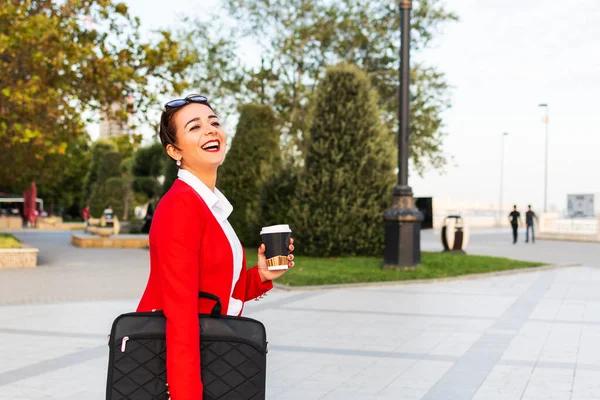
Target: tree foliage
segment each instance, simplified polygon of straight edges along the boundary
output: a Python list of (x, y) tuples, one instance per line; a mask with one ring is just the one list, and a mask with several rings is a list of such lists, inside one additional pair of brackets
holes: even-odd
[(122, 155), (116, 151), (107, 151), (103, 155), (98, 164), (97, 177), (91, 188), (91, 193), (89, 198), (90, 212), (93, 217), (100, 217), (106, 206), (111, 205), (117, 216), (122, 219), (124, 208), (125, 193), (121, 179), (122, 172), (121, 169)]
[(113, 141), (99, 140), (91, 146), (91, 158), (87, 173), (85, 178), (82, 195), (84, 202), (89, 202), (92, 192), (94, 184), (98, 182), (99, 178), (98, 179), (99, 172), (105, 156), (109, 152), (116, 152), (117, 148)]
[(128, 220), (133, 214), (133, 201), (134, 197), (132, 187), (134, 183), (134, 170), (139, 141), (137, 137), (131, 137), (127, 135), (98, 140), (90, 148), (90, 160), (82, 191), (82, 199), (85, 204), (89, 204), (91, 216), (99, 217), (106, 206), (111, 205), (115, 214), (122, 220)]
[(208, 95), (211, 105), (222, 119), (236, 111), (239, 104), (243, 103), (247, 71), (240, 58), (238, 44), (235, 37), (216, 19), (202, 20), (184, 17), (181, 22), (180, 27), (173, 34), (180, 46), (183, 53), (188, 57), (189, 63), (185, 73), (185, 77), (194, 92)]
[(119, 176), (114, 176), (101, 183), (97, 183), (94, 188), (90, 202), (90, 212), (93, 217), (101, 217), (106, 206), (110, 206), (117, 217), (122, 221), (126, 220), (131, 216), (132, 210), (131, 210), (128, 196), (129, 190), (127, 180)]
[(83, 201), (83, 193), (82, 189), (90, 162), (91, 157), (89, 139), (86, 134), (69, 143), (64, 154), (54, 153), (46, 157), (44, 165), (47, 173), (41, 175), (36, 181), (36, 185), (38, 188), (38, 196), (44, 200), (45, 209), (49, 212), (62, 215), (81, 218), (81, 208)]
[(159, 94), (166, 92), (181, 91), (187, 84), (183, 74), (191, 60), (169, 32), (160, 32), (156, 40), (145, 42), (140, 37), (139, 20), (131, 16), (126, 5), (122, 2), (107, 0), (80, 0), (51, 1), (12, 0), (2, 2), (0, 9), (0, 124), (0, 182), (10, 190), (20, 191), (33, 180), (43, 181), (52, 174), (52, 168), (47, 168), (47, 162), (57, 154), (65, 154), (70, 146), (85, 134), (86, 117), (115, 103), (124, 105), (114, 118), (126, 118), (125, 101), (127, 93), (134, 93), (136, 114), (143, 120)]
[(167, 157), (161, 143), (155, 142), (151, 144), (140, 148), (136, 152), (134, 158), (134, 163), (132, 171), (135, 176), (148, 176), (157, 177), (161, 175), (163, 171), (163, 160)]
[(360, 255), (380, 256), (383, 249), (384, 236), (382, 214), (391, 201), (391, 194), (395, 179), (392, 153), (391, 138), (383, 126), (375, 90), (371, 89), (367, 75), (355, 66), (341, 65), (329, 68), (324, 79), (317, 90), (310, 134), (307, 140), (306, 165), (300, 178), (292, 205), (293, 230), (300, 249), (306, 254), (319, 256)]
[(165, 194), (171, 187), (177, 178), (178, 173), (179, 169), (173, 160), (169, 158), (164, 161), (163, 172), (164, 180), (162, 185), (161, 196)]
[(153, 202), (161, 193), (161, 186), (158, 179), (164, 172), (164, 164), (168, 159), (161, 144), (157, 142), (144, 147), (140, 147), (136, 152), (133, 159), (132, 171), (132, 187), (135, 193), (144, 195), (147, 201)]
[(296, 170), (292, 165), (288, 164), (278, 171), (277, 171), (263, 183), (260, 189), (258, 215), (257, 220), (264, 226), (268, 226), (282, 224), (290, 224), (292, 220), (291, 205), (296, 195), (296, 191), (299, 180), (299, 176)]
[[(326, 67), (343, 61), (356, 65), (368, 73), (372, 84), (379, 94), (379, 103), (388, 132), (397, 133), (397, 120), (399, 76), (399, 10), (397, 1), (341, 0), (320, 1), (306, 0), (226, 0), (227, 8), (233, 16), (244, 23), (243, 35), (253, 35), (264, 49), (264, 66), (251, 74), (246, 85), (251, 99), (274, 105), (279, 117), (291, 139), (300, 138), (307, 132), (307, 117), (310, 94), (323, 78)], [(427, 166), (440, 167), (446, 162), (442, 150), (443, 128), (441, 114), (448, 106), (448, 86), (442, 74), (431, 67), (414, 63), (412, 70), (412, 85), (411, 158), (418, 172), (422, 173)], [(418, 0), (413, 3), (412, 34), (413, 49), (417, 51), (426, 47), (439, 32), (444, 23), (458, 19), (455, 15), (445, 10), (440, 0)], [(291, 140), (296, 144), (303, 150), (302, 140)]]
[(217, 185), (233, 205), (233, 211), (229, 219), (241, 241), (246, 245), (253, 245), (258, 244), (259, 237), (257, 213), (259, 206), (260, 192), (262, 184), (281, 169), (281, 156), (279, 144), (280, 133), (276, 128), (275, 114), (269, 106), (257, 104), (248, 104), (240, 107), (240, 116), (236, 132), (224, 161), (219, 170)]

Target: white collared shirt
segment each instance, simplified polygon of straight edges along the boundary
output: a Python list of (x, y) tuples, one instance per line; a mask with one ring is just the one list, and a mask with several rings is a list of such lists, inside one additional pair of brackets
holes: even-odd
[(233, 210), (233, 207), (224, 195), (216, 188), (212, 191), (198, 178), (190, 172), (184, 169), (179, 169), (178, 178), (194, 189), (203, 199), (217, 220), (226, 235), (231, 247), (233, 256), (233, 278), (231, 288), (230, 297), (227, 315), (237, 316), (241, 312), (243, 304), (241, 300), (232, 297), (233, 291), (241, 273), (243, 253), (241, 244), (234, 230), (227, 219)]

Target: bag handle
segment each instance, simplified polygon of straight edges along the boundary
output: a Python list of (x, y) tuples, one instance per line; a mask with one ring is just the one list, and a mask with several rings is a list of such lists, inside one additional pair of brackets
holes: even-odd
[(213, 294), (207, 292), (199, 291), (198, 294), (198, 298), (206, 298), (212, 300), (216, 302), (212, 310), (210, 315), (213, 317), (217, 317), (221, 315), (222, 307), (219, 297)]

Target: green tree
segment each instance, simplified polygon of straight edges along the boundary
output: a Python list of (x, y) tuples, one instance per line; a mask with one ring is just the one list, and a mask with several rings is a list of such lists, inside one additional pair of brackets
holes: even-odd
[(100, 164), (98, 171), (98, 177), (96, 183), (100, 184), (113, 177), (120, 177), (122, 173), (121, 164), (123, 157), (120, 152), (107, 152), (104, 156)]
[(118, 151), (109, 151), (104, 154), (99, 163), (97, 173), (97, 180), (93, 183), (89, 202), (91, 215), (95, 217), (100, 217), (104, 209), (107, 205), (111, 205), (116, 215), (121, 219), (125, 208), (125, 193), (124, 182), (122, 182), (122, 172), (121, 168), (122, 156)]
[(132, 173), (136, 176), (146, 176), (159, 177), (163, 172), (163, 161), (168, 157), (165, 152), (161, 143), (155, 142), (151, 144), (140, 148), (135, 153), (133, 169)]
[[(226, 0), (225, 4), (230, 12), (244, 27), (243, 34), (255, 37), (264, 49), (264, 66), (250, 74), (244, 87), (248, 90), (250, 99), (273, 104), (283, 125), (287, 149), (299, 146), (300, 150), (306, 150), (301, 139), (307, 132), (310, 94), (323, 78), (326, 67), (344, 61), (356, 65), (367, 72), (373, 86), (379, 94), (379, 102), (387, 130), (395, 135), (397, 131), (399, 46), (400, 46), (398, 1), (340, 0), (324, 1), (302, 0)], [(449, 106), (448, 87), (443, 74), (425, 65), (413, 63), (412, 80), (411, 160), (420, 174), (427, 166), (442, 167), (446, 160), (442, 152), (443, 136), (441, 113)], [(440, 0), (415, 0), (414, 5), (412, 27), (413, 50), (418, 51), (426, 47), (439, 32), (445, 22), (458, 19), (455, 15), (445, 10)]]
[(168, 157), (164, 160), (163, 173), (164, 179), (161, 192), (161, 197), (169, 190), (177, 178), (177, 176), (179, 169), (173, 160)]
[(106, 206), (111, 206), (115, 216), (116, 216), (122, 221), (127, 220), (131, 211), (129, 207), (129, 189), (127, 185), (128, 183), (123, 177), (111, 177), (102, 183), (95, 184), (90, 203), (90, 213), (95, 217), (101, 217)]
[(292, 165), (288, 165), (265, 180), (260, 189), (258, 216), (258, 220), (262, 226), (266, 226), (282, 224), (289, 224), (292, 219), (291, 206), (296, 193), (298, 182), (298, 174)]
[(208, 95), (211, 104), (223, 121), (227, 115), (236, 111), (239, 104), (243, 103), (247, 72), (238, 55), (238, 43), (217, 17), (202, 21), (197, 19), (185, 18), (181, 21), (181, 27), (175, 34), (176, 39), (181, 48), (181, 52), (187, 56), (190, 64), (186, 71), (186, 78), (195, 92)]
[(192, 60), (184, 51), (172, 34), (166, 31), (157, 33), (156, 39), (146, 42), (140, 38), (139, 20), (130, 15), (125, 3), (108, 0), (95, 0), (37, 1), (14, 0), (2, 2), (0, 9), (0, 124), (0, 183), (10, 191), (20, 191), (33, 180), (51, 179), (54, 168), (47, 168), (47, 163), (53, 154), (65, 154), (70, 145), (86, 134), (86, 115), (94, 115), (101, 110), (110, 111), (110, 106), (116, 103), (122, 106), (113, 116), (124, 121), (127, 117), (125, 102), (128, 93), (135, 93), (135, 116), (133, 125), (147, 118), (149, 108), (156, 104), (156, 96), (168, 92), (180, 92), (187, 85), (185, 73)]
[(260, 191), (262, 184), (281, 169), (281, 158), (279, 138), (280, 134), (276, 127), (276, 120), (274, 112), (269, 106), (258, 104), (247, 104), (240, 107), (240, 116), (235, 136), (232, 138), (231, 146), (222, 165), (219, 170), (218, 179), (218, 187), (231, 202), (234, 209), (229, 219), (241, 241), (246, 245), (253, 245), (258, 244), (259, 236), (258, 226), (260, 222), (256, 217), (259, 210)]
[(97, 183), (99, 179), (98, 178), (99, 170), (106, 154), (109, 152), (116, 152), (117, 148), (113, 141), (99, 140), (93, 144), (91, 148), (91, 158), (88, 170), (85, 178), (82, 195), (84, 202), (89, 202), (93, 189), (93, 185)]
[(122, 214), (116, 214), (124, 221), (128, 221), (133, 215), (134, 207), (136, 199), (135, 193), (133, 189), (134, 177), (133, 173), (134, 161), (134, 155), (122, 159), (120, 166), (122, 191), (121, 192), (123, 204), (123, 210)]
[(138, 149), (135, 154), (132, 167), (132, 187), (135, 193), (144, 195), (146, 201), (154, 202), (155, 198), (160, 195), (161, 187), (158, 179), (163, 174), (164, 168), (164, 163), (167, 157), (161, 144), (157, 142), (152, 144)]
[(141, 134), (121, 134), (121, 135), (110, 138), (106, 140), (114, 144), (118, 152), (122, 155), (123, 159), (129, 158), (133, 158), (140, 146), (143, 138)]
[(378, 256), (382, 254), (384, 237), (382, 214), (391, 201), (391, 193), (395, 179), (391, 140), (382, 124), (376, 91), (370, 88), (370, 83), (366, 74), (355, 66), (341, 65), (328, 69), (325, 77), (317, 89), (314, 112), (307, 142), (306, 163), (304, 172), (299, 181), (295, 198), (292, 206), (293, 230), (298, 242), (298, 249), (307, 254), (318, 256), (362, 255)]
[(134, 192), (133, 194), (135, 160), (134, 155), (139, 142), (137, 137), (124, 135), (119, 137), (98, 140), (92, 145), (89, 166), (83, 187), (82, 196), (84, 203), (89, 204), (91, 216), (100, 217), (105, 207), (110, 204), (118, 218), (124, 221), (129, 219), (133, 212)]
[(55, 214), (71, 217), (81, 218), (81, 206), (83, 202), (82, 189), (86, 176), (90, 162), (90, 146), (88, 137), (85, 135), (69, 143), (64, 154), (55, 153), (47, 156), (45, 163), (45, 167), (47, 171), (52, 173), (43, 174), (36, 182), (39, 197), (43, 199), (45, 208)]

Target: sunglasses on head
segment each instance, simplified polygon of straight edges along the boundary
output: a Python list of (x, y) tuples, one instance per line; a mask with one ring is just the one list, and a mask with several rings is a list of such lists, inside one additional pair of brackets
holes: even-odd
[(208, 104), (208, 97), (201, 95), (193, 94), (188, 96), (183, 99), (175, 99), (168, 102), (164, 105), (164, 111), (175, 108), (179, 108), (190, 103)]

